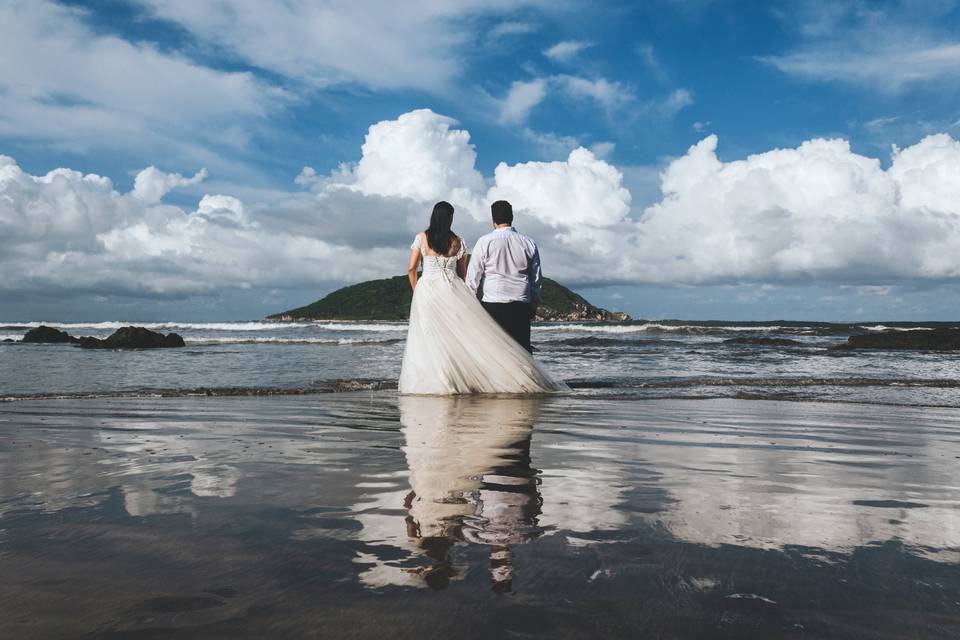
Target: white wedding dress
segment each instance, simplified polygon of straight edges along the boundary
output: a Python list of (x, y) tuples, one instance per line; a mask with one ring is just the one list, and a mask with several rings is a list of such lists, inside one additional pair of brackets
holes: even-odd
[(411, 307), (407, 339), (398, 386), (401, 394), (453, 395), (462, 394), (533, 394), (567, 390), (566, 385), (554, 379), (514, 340), (489, 316), (474, 294), (458, 276), (456, 270), (457, 263), (466, 253), (462, 239), (457, 254), (449, 257), (428, 254), (422, 235), (418, 234), (411, 248), (419, 248), (422, 258), (422, 275), (415, 289)]

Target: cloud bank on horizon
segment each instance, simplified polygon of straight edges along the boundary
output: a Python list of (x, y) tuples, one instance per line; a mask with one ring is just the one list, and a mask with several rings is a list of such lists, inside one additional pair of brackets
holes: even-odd
[(394, 274), (403, 263), (409, 238), (424, 226), (432, 202), (447, 198), (458, 208), (457, 228), (472, 239), (487, 228), (487, 203), (504, 197), (515, 204), (519, 225), (539, 239), (551, 275), (573, 284), (775, 283), (821, 281), (879, 286), (902, 280), (942, 280), (960, 277), (960, 142), (945, 134), (930, 135), (912, 146), (894, 150), (891, 165), (854, 153), (843, 139), (812, 139), (795, 148), (775, 149), (726, 163), (717, 157), (718, 137), (710, 134), (667, 165), (660, 178), (662, 200), (642, 209), (633, 208), (621, 171), (582, 146), (563, 161), (500, 163), (489, 177), (475, 169), (476, 152), (467, 131), (450, 118), (422, 108), (370, 126), (359, 161), (324, 177), (307, 167), (297, 180), (304, 189), (249, 203), (223, 194), (206, 194), (193, 210), (162, 202), (168, 191), (205, 180), (205, 169), (190, 178), (149, 167), (138, 172), (132, 191), (120, 194), (108, 178), (61, 168), (37, 177), (22, 170), (13, 158), (0, 156), (0, 233), (5, 239), (0, 264), (0, 290), (102, 292), (140, 296), (181, 296), (228, 288), (308, 286), (322, 277), (345, 282)]

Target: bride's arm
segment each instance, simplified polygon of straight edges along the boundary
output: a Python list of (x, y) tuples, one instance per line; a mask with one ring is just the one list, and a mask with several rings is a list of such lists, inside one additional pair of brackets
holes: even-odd
[(421, 254), (419, 248), (412, 248), (408, 264), (407, 274), (412, 289), (416, 288), (418, 280), (417, 271), (421, 258)]
[(460, 248), (463, 252), (463, 256), (457, 260), (457, 274), (461, 280), (465, 281), (470, 255), (467, 253), (463, 244), (463, 239), (459, 238)]

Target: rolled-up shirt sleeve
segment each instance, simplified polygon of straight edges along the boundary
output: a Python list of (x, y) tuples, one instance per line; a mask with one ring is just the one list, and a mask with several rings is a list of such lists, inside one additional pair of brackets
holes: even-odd
[(533, 254), (529, 261), (528, 274), (531, 298), (532, 302), (538, 305), (541, 303), (541, 286), (542, 282), (541, 263), (538, 249), (535, 244)]
[(465, 282), (468, 287), (475, 293), (480, 286), (484, 275), (485, 250), (482, 237), (476, 244), (471, 254)]

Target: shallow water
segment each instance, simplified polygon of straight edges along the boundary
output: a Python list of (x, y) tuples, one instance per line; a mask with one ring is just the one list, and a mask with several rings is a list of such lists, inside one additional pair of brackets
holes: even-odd
[[(552, 372), (568, 381), (582, 395), (657, 398), (739, 398), (835, 401), (960, 407), (960, 360), (954, 352), (853, 352), (832, 350), (853, 334), (887, 329), (881, 325), (842, 325), (823, 323), (662, 323), (638, 322), (625, 324), (544, 324), (533, 328), (537, 355)], [(154, 323), (139, 323), (159, 331), (177, 331), (186, 338), (186, 349), (135, 351), (84, 350), (68, 345), (38, 345), (0, 343), (0, 399), (52, 395), (134, 395), (202, 393), (330, 390), (338, 380), (356, 381), (378, 388), (395, 386), (402, 358), (406, 327), (405, 323), (280, 322)], [(103, 323), (51, 323), (73, 334), (104, 337), (126, 322)], [(19, 337), (36, 322), (0, 325), (0, 337)], [(796, 343), (779, 345), (729, 344), (726, 339), (773, 338)], [(897, 330), (929, 330), (935, 323), (900, 325)]]
[(960, 410), (739, 400), (619, 400), (577, 396), (545, 398), (399, 398), (391, 391), (266, 398), (122, 398), (87, 400), (29, 400), (0, 404), (0, 637), (406, 637), (903, 638), (943, 638), (960, 636)]

